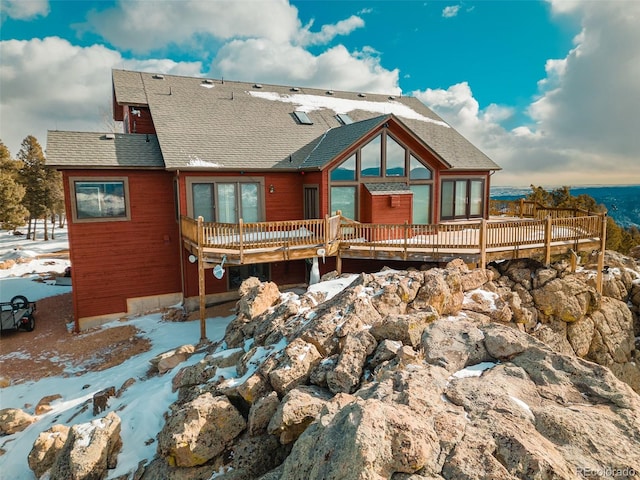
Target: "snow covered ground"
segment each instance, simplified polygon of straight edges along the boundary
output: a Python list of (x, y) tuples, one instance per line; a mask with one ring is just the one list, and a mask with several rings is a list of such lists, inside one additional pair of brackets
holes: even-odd
[[(99, 391), (114, 385), (118, 390), (130, 377), (136, 380), (120, 398), (110, 398), (108, 411), (116, 411), (122, 420), (123, 448), (118, 458), (118, 468), (109, 472), (109, 479), (136, 469), (139, 459), (154, 457), (156, 443), (146, 442), (155, 438), (164, 423), (163, 415), (177, 398), (177, 392), (171, 392), (171, 372), (163, 376), (147, 377), (150, 359), (161, 353), (185, 344), (196, 344), (200, 336), (199, 321), (177, 323), (163, 322), (159, 313), (131, 319), (129, 323), (140, 331), (140, 335), (151, 340), (152, 349), (117, 366), (100, 372), (93, 372), (80, 376), (55, 376), (7, 387), (0, 390), (0, 408), (20, 408), (31, 414), (40, 400), (47, 395), (59, 394), (62, 398), (51, 403), (53, 410), (39, 416), (37, 421), (22, 432), (0, 438), (0, 447), (7, 452), (0, 456), (0, 479), (25, 479), (36, 478), (27, 465), (27, 456), (38, 434), (56, 424), (70, 425), (89, 422), (94, 419), (91, 406), (83, 412), (81, 407)], [(0, 270), (0, 300), (7, 301), (16, 294), (21, 294), (33, 301), (71, 291), (71, 287), (55, 286), (53, 281), (36, 282), (42, 272), (63, 272), (70, 263), (66, 260), (36, 259), (38, 255), (68, 249), (66, 230), (56, 230), (56, 241), (31, 241), (4, 231), (0, 233), (0, 261), (19, 258), (28, 260), (9, 269)], [(220, 340), (231, 317), (207, 319), (207, 333), (210, 341)], [(192, 364), (202, 359), (204, 354), (196, 354), (181, 366)], [(103, 325), (104, 329), (122, 325), (121, 321)], [(12, 353), (1, 351), (2, 356)]]
[(16, 261), (15, 265), (7, 269), (0, 269), (0, 301), (6, 302), (16, 295), (25, 295), (31, 302), (47, 297), (71, 292), (71, 287), (55, 285), (55, 280), (33, 281), (42, 279), (41, 274), (52, 272), (63, 274), (66, 267), (71, 266), (67, 259), (47, 258), (37, 258), (42, 255), (62, 251), (68, 249), (68, 239), (66, 227), (61, 229), (56, 228), (54, 240), (45, 241), (40, 239), (35, 241), (26, 239), (26, 235), (15, 236), (9, 231), (0, 231), (0, 264), (9, 260)]
[[(157, 446), (155, 439), (164, 424), (163, 415), (177, 398), (177, 392), (171, 392), (171, 379), (177, 370), (158, 376), (147, 376), (150, 360), (159, 354), (183, 345), (197, 343), (200, 336), (200, 326), (198, 321), (175, 323), (162, 321), (159, 313), (129, 319), (128, 323), (139, 330), (141, 336), (150, 340), (152, 346), (149, 351), (131, 358), (120, 365), (98, 372), (93, 372), (80, 376), (52, 376), (38, 381), (19, 384), (0, 389), (0, 408), (21, 408), (31, 415), (40, 400), (45, 396), (59, 394), (61, 398), (52, 402), (52, 410), (38, 417), (37, 421), (21, 432), (0, 438), (0, 446), (5, 452), (0, 458), (0, 479), (28, 479), (35, 478), (27, 463), (27, 457), (38, 435), (55, 424), (72, 425), (91, 422), (94, 418), (91, 406), (82, 410), (86, 402), (90, 402), (95, 393), (112, 386), (118, 389), (129, 379), (136, 380), (119, 398), (111, 397), (108, 404), (108, 411), (115, 411), (121, 418), (123, 447), (118, 457), (117, 468), (109, 471), (108, 478), (113, 478), (135, 470), (141, 459), (153, 459)], [(6, 232), (0, 232), (0, 261), (21, 257), (30, 261), (18, 264), (7, 270), (0, 270), (0, 296), (2, 301), (8, 301), (13, 295), (23, 294), (33, 301), (71, 291), (71, 287), (56, 286), (49, 282), (35, 282), (42, 272), (63, 272), (70, 262), (63, 260), (45, 260), (35, 258), (40, 254), (54, 252), (68, 248), (66, 230), (56, 230), (56, 241), (29, 241)], [(233, 316), (207, 318), (207, 337), (213, 342), (220, 340)], [(327, 292), (329, 299), (352, 282), (354, 276), (314, 285), (313, 290)], [(204, 352), (192, 356), (177, 368), (198, 363), (204, 356)], [(111, 322), (100, 327), (104, 329), (122, 326), (122, 322)], [(0, 351), (0, 357), (11, 353)], [(233, 372), (225, 372), (228, 377), (233, 377)]]

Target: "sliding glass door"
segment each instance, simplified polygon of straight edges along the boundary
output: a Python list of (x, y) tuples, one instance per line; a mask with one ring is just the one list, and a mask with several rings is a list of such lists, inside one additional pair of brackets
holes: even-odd
[(484, 200), (485, 192), (483, 179), (454, 179), (450, 180), (443, 180), (441, 186), (441, 219), (445, 220), (450, 219), (461, 219), (482, 217), (484, 210)]

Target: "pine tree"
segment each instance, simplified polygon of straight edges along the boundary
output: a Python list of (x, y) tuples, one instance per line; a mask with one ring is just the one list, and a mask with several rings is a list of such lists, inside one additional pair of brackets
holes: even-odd
[(32, 221), (37, 223), (37, 219), (41, 218), (47, 214), (47, 178), (48, 174), (44, 156), (42, 149), (36, 138), (32, 136), (27, 136), (23, 141), (17, 158), (22, 161), (23, 165), (19, 173), (20, 182), (24, 187), (26, 191), (23, 200), (23, 204), (29, 212), (29, 217), (28, 238), (36, 239), (35, 225), (32, 236), (31, 227)]
[(4, 229), (15, 229), (20, 226), (24, 225), (28, 212), (21, 203), (25, 193), (25, 189), (17, 182), (18, 171), (20, 166), (19, 162), (11, 159), (10, 153), (7, 147), (0, 140), (0, 227)]

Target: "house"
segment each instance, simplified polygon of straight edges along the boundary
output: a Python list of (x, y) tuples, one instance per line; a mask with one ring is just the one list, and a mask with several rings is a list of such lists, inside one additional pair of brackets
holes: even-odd
[[(73, 302), (77, 330), (127, 314), (175, 304), (202, 294), (200, 265), (193, 263), (195, 248), (187, 248), (184, 218), (203, 218), (204, 222), (230, 225), (324, 219), (339, 211), (343, 217), (365, 224), (436, 225), (443, 222), (487, 219), (489, 215), (489, 190), (491, 174), (501, 168), (416, 98), (204, 79), (119, 70), (113, 70), (113, 119), (124, 123), (124, 133), (48, 131), (47, 163), (63, 172), (66, 205), (69, 219), (70, 260), (73, 266)], [(203, 288), (210, 301), (232, 299), (242, 279), (254, 276), (281, 284), (300, 284), (308, 281), (309, 260), (292, 255), (265, 262), (232, 261), (222, 256), (226, 273), (221, 279), (206, 274)], [(364, 259), (343, 260), (342, 270), (362, 268)], [(336, 266), (331, 255), (319, 266), (324, 272)]]

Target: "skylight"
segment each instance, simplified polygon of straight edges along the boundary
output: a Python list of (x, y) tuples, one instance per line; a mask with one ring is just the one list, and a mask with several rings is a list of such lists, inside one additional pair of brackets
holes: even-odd
[(311, 125), (313, 124), (312, 120), (308, 117), (307, 113), (302, 111), (294, 111), (294, 115), (300, 124)]
[(341, 123), (344, 125), (348, 125), (353, 123), (353, 120), (346, 114), (337, 114), (336, 116), (340, 123)]

